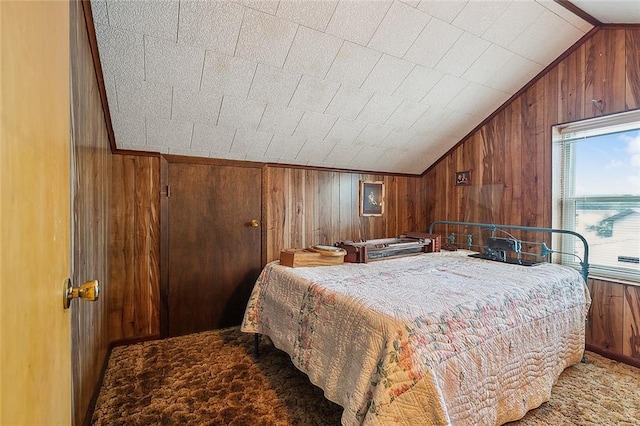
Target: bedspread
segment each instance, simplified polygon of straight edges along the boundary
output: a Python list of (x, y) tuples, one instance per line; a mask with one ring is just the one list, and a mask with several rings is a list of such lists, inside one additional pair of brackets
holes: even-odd
[(553, 264), (526, 267), (470, 258), (460, 251), (433, 253), (368, 263), (290, 269), (273, 262), (265, 267), (257, 281), (248, 304), (242, 326), (243, 331), (268, 335), (276, 346), (289, 354), (295, 366), (308, 375), (310, 381), (323, 389), (326, 397), (344, 407), (342, 424), (469, 425), (491, 425), (519, 419), (529, 410), (549, 400), (551, 388), (563, 370), (581, 359), (584, 348), (584, 323), (590, 302), (585, 282), (576, 270)]

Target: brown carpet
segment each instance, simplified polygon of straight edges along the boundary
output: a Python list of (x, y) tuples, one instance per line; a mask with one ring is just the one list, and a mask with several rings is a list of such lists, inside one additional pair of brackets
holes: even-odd
[[(342, 409), (324, 398), (321, 390), (311, 384), (305, 375), (295, 368), (287, 355), (262, 341), (260, 358), (253, 359), (253, 335), (241, 333), (238, 328), (213, 331), (113, 348), (92, 420), (95, 425), (339, 425)], [(588, 352), (587, 361), (565, 370), (553, 390), (551, 401), (530, 412), (521, 420), (508, 425), (640, 425), (640, 369), (616, 362)]]

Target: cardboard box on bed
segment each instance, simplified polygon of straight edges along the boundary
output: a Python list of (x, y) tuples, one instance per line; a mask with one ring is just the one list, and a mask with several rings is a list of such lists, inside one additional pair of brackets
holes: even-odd
[(280, 264), (285, 266), (294, 267), (319, 266), (327, 266), (340, 264), (344, 263), (344, 256), (347, 251), (331, 254), (329, 255), (307, 249), (283, 249), (280, 254)]

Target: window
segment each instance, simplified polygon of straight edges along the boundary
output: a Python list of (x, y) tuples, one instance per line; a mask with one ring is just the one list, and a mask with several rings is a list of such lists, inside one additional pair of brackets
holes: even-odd
[[(640, 110), (556, 126), (553, 130), (553, 227), (579, 232), (587, 239), (589, 246), (590, 276), (628, 281), (640, 283)], [(580, 254), (577, 243), (564, 238), (561, 242), (562, 252)], [(575, 256), (562, 255), (561, 263), (577, 265), (578, 261)]]

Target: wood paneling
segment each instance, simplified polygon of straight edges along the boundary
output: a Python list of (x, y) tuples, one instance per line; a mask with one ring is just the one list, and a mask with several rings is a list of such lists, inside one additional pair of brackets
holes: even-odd
[[(502, 110), (495, 117), (466, 139), (425, 173), (424, 180), (429, 192), (426, 209), (428, 221), (438, 220), (471, 221), (547, 227), (551, 226), (552, 192), (551, 126), (558, 124), (638, 108), (640, 104), (640, 28), (599, 29), (581, 45)], [(638, 346), (640, 322), (638, 303), (638, 287), (622, 286), (604, 281), (594, 281), (592, 285), (592, 298), (591, 319), (587, 337), (588, 343), (613, 353), (640, 359)], [(471, 170), (472, 186), (456, 187), (454, 183), (455, 171)], [(501, 199), (494, 203), (478, 202), (478, 194), (484, 196), (488, 192), (498, 193), (503, 188)]]
[[(377, 238), (397, 235), (407, 231), (425, 231), (427, 227), (426, 216), (426, 185), (424, 180), (418, 177), (386, 175), (377, 175), (295, 168), (277, 167), (267, 167), (263, 195), (265, 206), (265, 215), (263, 219), (266, 236), (265, 248), (267, 261), (277, 260), (282, 248), (301, 248), (316, 244), (332, 244), (340, 240), (355, 240)], [(383, 181), (385, 185), (385, 214), (381, 217), (361, 217), (358, 212), (359, 192), (359, 180), (370, 180)]]
[(73, 235), (73, 284), (79, 285), (86, 281), (97, 279), (103, 291), (102, 296), (95, 302), (74, 301), (72, 305), (72, 350), (73, 368), (74, 424), (82, 424), (89, 408), (98, 383), (108, 348), (106, 302), (110, 284), (108, 275), (109, 189), (111, 172), (110, 151), (103, 111), (101, 105), (83, 11), (81, 2), (70, 2), (71, 16), (71, 35), (70, 39), (71, 59), (72, 151), (72, 179)]
[(160, 335), (159, 317), (160, 313), (159, 241), (160, 235), (159, 209), (160, 191), (160, 161), (159, 157), (124, 155), (115, 154), (112, 159), (111, 210), (109, 267), (110, 288), (107, 294), (108, 305), (109, 341)]

